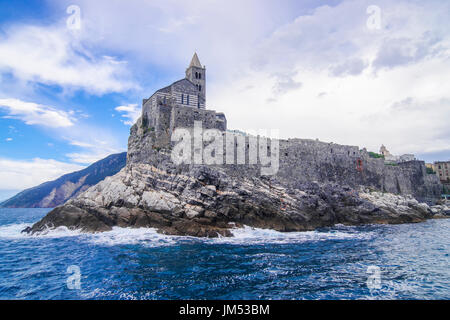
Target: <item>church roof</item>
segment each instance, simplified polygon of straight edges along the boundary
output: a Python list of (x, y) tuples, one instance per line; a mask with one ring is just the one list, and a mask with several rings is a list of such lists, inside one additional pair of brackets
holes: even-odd
[(189, 83), (194, 87), (195, 87), (195, 84), (193, 82), (186, 78), (182, 79), (181, 79), (174, 82), (170, 85), (160, 89), (154, 92), (154, 94), (148, 99), (151, 99), (155, 94), (160, 93), (170, 93), (172, 86), (183, 81), (187, 81)]
[(199, 60), (197, 53), (194, 53), (194, 55), (189, 66), (190, 67), (188, 68), (193, 67), (203, 68)]

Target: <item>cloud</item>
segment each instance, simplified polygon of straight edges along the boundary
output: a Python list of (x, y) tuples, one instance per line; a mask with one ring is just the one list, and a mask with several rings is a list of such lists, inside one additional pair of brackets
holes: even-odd
[(121, 116), (129, 120), (121, 120), (125, 125), (129, 125), (132, 126), (137, 120), (141, 115), (141, 108), (136, 104), (127, 104), (129, 105), (115, 107), (115, 110), (121, 113), (124, 113)]
[[(380, 0), (376, 3), (381, 9), (381, 30), (367, 29), (367, 7), (374, 2), (363, 0), (333, 1), (331, 6), (315, 1), (285, 1), (281, 7), (277, 2), (260, 0), (218, 2), (214, 1), (197, 1), (177, 2), (170, 0), (158, 1), (95, 1), (79, 0), (83, 19), (83, 26), (77, 40), (63, 47), (90, 65), (104, 63), (112, 68), (132, 67), (136, 75), (163, 85), (182, 74), (193, 52), (198, 51), (202, 63), (208, 66), (208, 108), (225, 112), (230, 128), (247, 129), (250, 123), (256, 128), (281, 128), (281, 136), (310, 138), (368, 147), (376, 151), (383, 142), (395, 153), (406, 153), (435, 148), (442, 149), (449, 135), (439, 120), (429, 116), (433, 112), (427, 105), (442, 111), (450, 97), (446, 83), (450, 83), (450, 46), (449, 24), (450, 1), (396, 1)], [(125, 105), (122, 111), (123, 121), (132, 124), (136, 110)], [(87, 150), (71, 153), (74, 159), (86, 161), (95, 149), (83, 148)], [(83, 88), (106, 84), (94, 76), (91, 82), (73, 81)], [(130, 65), (117, 64), (103, 56), (123, 56)], [(412, 116), (394, 109), (408, 108), (408, 97), (413, 107)], [(71, 0), (52, 1), (64, 11)], [(83, 53), (92, 49), (109, 54), (97, 54)], [(92, 144), (80, 135), (73, 140)]]
[[(121, 149), (114, 147), (115, 142), (108, 139), (109, 138), (104, 132), (98, 131), (99, 139), (91, 139), (88, 141), (80, 139), (81, 140), (75, 140), (68, 138), (66, 138), (72, 146), (78, 147), (81, 150), (65, 154), (67, 157), (73, 162), (81, 164), (88, 165), (100, 160), (112, 154), (121, 152)], [(86, 136), (92, 136), (90, 133)], [(100, 139), (105, 137), (105, 140)]]
[(7, 138), (4, 140), (8, 142), (13, 141), (13, 138)]
[(358, 58), (355, 58), (348, 60), (340, 64), (332, 66), (330, 71), (333, 76), (341, 77), (344, 76), (353, 76), (361, 74), (363, 71), (368, 65), (368, 63)]
[(376, 70), (383, 68), (391, 68), (418, 62), (423, 59), (437, 55), (440, 51), (445, 49), (441, 46), (438, 45), (442, 39), (435, 36), (430, 32), (426, 32), (420, 39), (406, 38), (391, 38), (385, 39), (379, 47), (377, 55), (372, 64)]
[(0, 109), (6, 110), (7, 114), (6, 118), (18, 119), (24, 122), (28, 125), (39, 125), (54, 128), (74, 126), (74, 119), (67, 112), (56, 109), (52, 107), (42, 105), (35, 103), (22, 101), (18, 99), (0, 99)]
[(126, 62), (106, 55), (94, 55), (92, 50), (85, 45), (82, 36), (71, 31), (61, 25), (40, 26), (24, 25), (13, 25), (6, 30), (4, 34), (0, 34), (0, 72), (9, 73), (21, 80), (59, 86), (68, 89), (82, 89), (93, 94), (102, 94), (112, 92), (123, 92), (137, 86), (129, 78), (126, 68)]
[[(320, 5), (276, 28), (256, 46), (246, 68), (240, 65), (239, 76), (209, 90), (208, 101), (217, 109), (226, 113), (229, 127), (239, 129), (247, 129), (251, 118), (251, 126), (258, 128), (279, 128), (283, 138), (293, 137), (308, 138), (363, 147), (377, 151), (383, 142), (396, 154), (434, 152), (448, 149), (450, 142), (450, 133), (448, 128), (450, 92), (445, 84), (450, 83), (450, 40), (448, 15), (450, 3), (431, 1), (426, 4), (415, 1), (399, 1), (393, 2), (380, 0), (377, 4), (381, 9), (382, 24), (380, 30), (370, 30), (366, 24), (369, 15), (365, 12), (371, 1), (342, 1), (334, 6)], [(292, 78), (302, 86), (274, 99), (273, 88), (278, 88), (278, 79), (273, 77), (274, 73), (289, 80), (295, 70), (296, 76)], [(250, 85), (252, 89), (242, 90)]]
[(277, 95), (282, 95), (294, 90), (301, 88), (302, 84), (302, 83), (295, 80), (294, 79), (294, 78), (296, 74), (294, 73), (288, 73), (286, 74), (277, 74), (275, 75), (276, 81), (277, 81), (275, 86), (274, 87), (274, 93)]
[(104, 150), (93, 150), (89, 152), (71, 153), (65, 155), (73, 162), (81, 164), (88, 165), (92, 164), (100, 160), (105, 158), (110, 155), (115, 153), (119, 153), (119, 151), (117, 150), (110, 151)]
[(0, 190), (22, 190), (36, 186), (47, 181), (53, 180), (65, 174), (83, 169), (83, 166), (62, 162), (51, 159), (42, 159), (38, 158), (31, 160), (15, 160), (3, 158), (0, 158)]

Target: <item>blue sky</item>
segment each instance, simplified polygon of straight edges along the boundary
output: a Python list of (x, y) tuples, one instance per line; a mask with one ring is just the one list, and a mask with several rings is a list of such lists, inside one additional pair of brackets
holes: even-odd
[[(157, 89), (183, 77), (185, 70), (195, 50), (207, 68), (207, 107), (226, 113), (230, 128), (243, 130), (260, 129), (280, 129), (281, 136), (307, 138), (364, 147), (377, 152), (382, 143), (394, 154), (413, 153), (427, 162), (450, 159), (450, 3), (446, 1), (309, 1), (287, 0), (282, 2), (265, 0), (225, 1), (208, 0), (180, 1), (171, 0), (21, 1), (0, 0), (0, 200), (18, 191), (81, 168), (112, 153), (125, 151), (130, 127), (139, 114), (142, 99), (148, 97)], [(79, 28), (73, 28), (74, 12), (66, 9), (75, 4), (80, 11)]]

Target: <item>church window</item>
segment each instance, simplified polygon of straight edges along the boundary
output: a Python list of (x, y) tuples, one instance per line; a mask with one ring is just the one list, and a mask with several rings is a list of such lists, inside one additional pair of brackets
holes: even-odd
[(195, 78), (198, 79), (198, 72), (195, 72)]
[(198, 75), (200, 80), (201, 78), (202, 80), (202, 74), (200, 73)]
[(188, 93), (187, 98), (187, 105), (190, 105), (190, 100), (189, 102), (190, 98), (189, 100), (190, 96)]
[(198, 90), (201, 91), (202, 90), (202, 86), (200, 85), (198, 85)]
[(181, 104), (184, 104), (184, 94), (181, 94)]

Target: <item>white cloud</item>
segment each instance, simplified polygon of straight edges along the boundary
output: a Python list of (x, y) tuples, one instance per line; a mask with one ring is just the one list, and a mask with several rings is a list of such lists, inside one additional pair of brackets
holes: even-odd
[[(110, 66), (124, 66), (104, 58), (92, 59), (90, 54), (78, 56), (76, 44), (83, 43), (82, 48), (96, 47), (107, 52), (119, 53), (137, 65), (159, 70), (157, 76), (142, 68), (136, 71), (140, 76), (165, 82), (168, 77), (181, 76), (194, 50), (198, 52), (202, 63), (208, 66), (208, 108), (226, 112), (229, 126), (236, 129), (259, 128), (281, 128), (281, 134), (286, 137), (318, 138), (322, 140), (362, 146), (376, 151), (383, 142), (395, 153), (423, 151), (436, 148), (442, 150), (449, 144), (449, 135), (440, 120), (429, 114), (434, 112), (425, 106), (442, 111), (448, 110), (450, 66), (449, 1), (396, 1), (380, 0), (375, 4), (381, 8), (381, 30), (368, 30), (366, 23), (369, 16), (366, 10), (373, 1), (347, 0), (328, 6), (316, 1), (285, 1), (282, 6), (276, 2), (259, 0), (218, 2), (213, 0), (179, 2), (168, 0), (112, 2), (79, 0), (84, 23), (77, 42), (62, 46), (76, 55), (75, 62), (84, 61)], [(421, 107), (409, 116), (408, 112), (393, 113), (392, 106), (409, 98)], [(71, 83), (77, 83), (85, 88), (106, 85), (98, 91), (115, 88), (107, 82), (99, 82), (96, 74), (93, 81), (75, 78)], [(138, 111), (129, 106), (121, 106), (124, 121), (131, 125)], [(73, 159), (89, 159), (83, 152), (73, 152)], [(64, 10), (71, 0), (53, 2)], [(371, 117), (379, 122), (365, 121)], [(66, 61), (73, 62), (70, 55)], [(306, 2), (309, 7), (301, 8)]]
[(0, 72), (13, 74), (17, 78), (22, 80), (60, 86), (66, 89), (83, 89), (91, 93), (100, 94), (111, 92), (122, 92), (137, 86), (129, 79), (126, 69), (126, 63), (108, 56), (95, 57), (85, 45), (80, 34), (73, 33), (62, 24), (47, 26), (15, 25), (6, 30), (5, 34), (0, 36)]
[(141, 108), (136, 104), (127, 104), (129, 105), (115, 107), (115, 110), (121, 113), (124, 113), (121, 116), (129, 120), (120, 120), (126, 125), (133, 125), (141, 115)]
[(84, 168), (83, 166), (62, 162), (50, 159), (42, 159), (38, 158), (31, 160), (16, 160), (0, 158), (0, 190), (21, 190), (39, 185), (39, 184), (56, 179), (65, 174), (80, 170)]
[[(97, 133), (98, 139), (83, 140), (87, 137), (77, 137), (82, 139), (76, 140), (65, 138), (72, 146), (79, 147), (80, 151), (71, 152), (65, 155), (73, 162), (86, 165), (89, 165), (106, 157), (112, 154), (121, 152), (120, 148), (115, 147), (116, 141), (110, 137), (107, 133), (99, 131)], [(88, 129), (84, 132), (93, 132)], [(94, 136), (91, 134), (87, 134), (87, 136)], [(105, 137), (105, 140), (100, 139)], [(84, 131), (83, 129), (80, 130)]]
[[(209, 86), (209, 104), (226, 113), (229, 126), (236, 129), (259, 128), (279, 128), (282, 137), (318, 138), (322, 140), (365, 147), (377, 151), (383, 142), (395, 154), (445, 151), (450, 155), (450, 134), (447, 121), (450, 117), (450, 90), (446, 84), (450, 83), (450, 41), (448, 13), (450, 9), (450, 3), (434, 2), (421, 3), (412, 1), (379, 2), (382, 14), (382, 29), (374, 31), (366, 27), (368, 1), (344, 1), (335, 6), (322, 6), (276, 29), (254, 51), (248, 67), (242, 67), (239, 71), (239, 77)], [(302, 84), (284, 92), (279, 90), (277, 100), (273, 99), (272, 88), (278, 88), (279, 82), (274, 73), (285, 75), (293, 83)], [(411, 97), (416, 108), (412, 110), (393, 110), (392, 105)]]
[(8, 142), (13, 141), (13, 138), (6, 138), (5, 140)]
[(63, 127), (69, 127), (74, 124), (74, 120), (69, 113), (47, 106), (42, 105), (35, 103), (22, 101), (18, 99), (0, 99), (0, 109), (5, 109), (8, 115), (4, 117), (18, 119), (23, 121), (29, 125), (40, 125), (54, 128)]
[(90, 151), (92, 152), (71, 153), (65, 155), (70, 158), (73, 162), (81, 164), (89, 165), (94, 163), (100, 160), (105, 158), (110, 155), (116, 153), (118, 153), (118, 151), (111, 152), (105, 151)]

